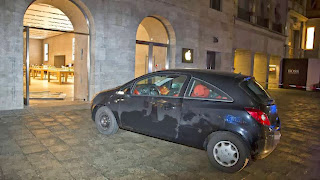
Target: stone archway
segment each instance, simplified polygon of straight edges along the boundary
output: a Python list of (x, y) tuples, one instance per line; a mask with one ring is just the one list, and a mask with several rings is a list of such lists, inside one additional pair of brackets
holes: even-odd
[(175, 47), (176, 42), (175, 35), (172, 27), (169, 22), (165, 19), (159, 16), (148, 16), (143, 19), (139, 25), (137, 29), (136, 38), (136, 45), (135, 68), (135, 77), (138, 77), (144, 74), (156, 71), (162, 70), (169, 69), (169, 67), (174, 67)]
[(74, 100), (89, 100), (92, 96), (93, 92), (93, 88), (92, 84), (94, 84), (92, 76), (94, 69), (94, 62), (95, 56), (92, 44), (94, 43), (94, 29), (93, 18), (87, 7), (79, 0), (61, 0), (57, 1), (47, 0), (37, 0), (31, 2), (29, 6), (34, 3), (38, 3), (47, 4), (55, 7), (62, 11), (70, 20), (72, 23), (75, 34), (74, 33), (75, 45), (75, 59), (74, 67), (75, 71), (74, 86)]

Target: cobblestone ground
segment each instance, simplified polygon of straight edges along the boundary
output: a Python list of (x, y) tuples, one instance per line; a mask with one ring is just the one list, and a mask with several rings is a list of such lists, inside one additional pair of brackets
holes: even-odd
[(280, 117), (282, 121), (282, 139), (276, 150), (265, 159), (250, 163), (243, 171), (233, 174), (227, 174), (218, 171), (211, 166), (204, 151), (164, 141), (122, 130), (115, 135), (109, 137), (99, 134), (90, 118), (89, 104), (60, 107), (32, 107), (22, 110), (0, 112), (0, 179), (244, 179), (318, 179), (320, 175), (320, 145), (319, 141), (320, 131), (320, 93), (316, 93), (281, 89), (282, 90), (272, 90), (271, 93), (277, 100)]

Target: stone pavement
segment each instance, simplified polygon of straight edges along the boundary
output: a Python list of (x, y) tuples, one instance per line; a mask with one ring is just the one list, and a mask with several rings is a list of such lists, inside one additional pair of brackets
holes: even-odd
[(276, 150), (267, 158), (251, 163), (239, 173), (231, 174), (222, 173), (213, 168), (209, 162), (205, 151), (192, 148), (121, 130), (116, 134), (110, 137), (99, 134), (90, 118), (89, 104), (68, 105), (63, 107), (42, 105), (29, 107), (23, 110), (7, 111), (0, 112), (0, 179), (244, 179), (317, 179), (320, 175), (320, 144), (319, 140), (320, 132), (320, 93), (280, 89), (270, 91), (277, 101), (279, 113), (282, 123), (282, 139)]

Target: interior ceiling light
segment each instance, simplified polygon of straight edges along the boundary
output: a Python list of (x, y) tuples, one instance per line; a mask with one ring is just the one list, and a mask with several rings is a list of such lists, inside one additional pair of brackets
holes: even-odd
[[(24, 23), (23, 21), (24, 26), (35, 27), (47, 29), (57, 30), (64, 31), (74, 31), (73, 26), (69, 18), (59, 9), (47, 4), (37, 3), (33, 3), (27, 10), (24, 17)], [(45, 35), (45, 31), (41, 31), (37, 33), (42, 35), (43, 39), (54, 36), (59, 34), (54, 34), (50, 33)], [(33, 37), (32, 33), (34, 33), (34, 31), (30, 31), (30, 37), (34, 38)]]

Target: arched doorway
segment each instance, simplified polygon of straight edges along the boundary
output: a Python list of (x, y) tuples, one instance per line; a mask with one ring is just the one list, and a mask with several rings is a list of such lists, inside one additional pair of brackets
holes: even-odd
[(78, 100), (88, 100), (89, 96), (90, 51), (90, 36), (88, 20), (86, 16), (79, 6), (72, 1), (66, 0), (53, 1), (49, 0), (35, 0), (28, 8), (25, 13), (23, 22), (24, 28), (25, 43), (24, 54), (25, 104), (29, 105), (29, 99), (44, 100), (65, 100), (69, 101)]
[(169, 64), (170, 54), (169, 50), (170, 46), (170, 37), (168, 33), (166, 26), (157, 18), (153, 17), (146, 17), (140, 24), (137, 30), (136, 39), (136, 45), (135, 68), (135, 78), (145, 74), (156, 71), (167, 69), (169, 68)]

